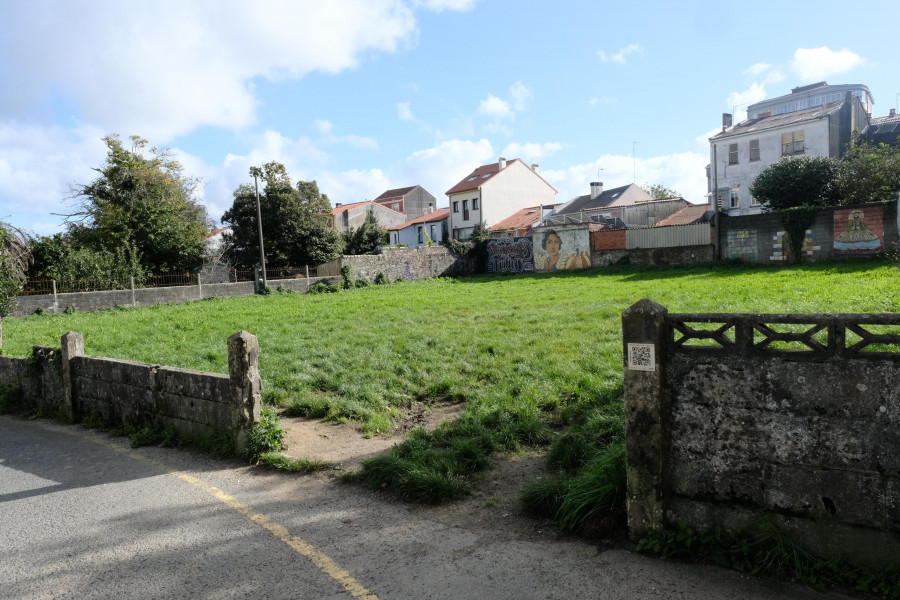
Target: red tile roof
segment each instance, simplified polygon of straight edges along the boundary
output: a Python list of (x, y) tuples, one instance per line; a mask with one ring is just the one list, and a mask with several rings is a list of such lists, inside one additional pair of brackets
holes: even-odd
[(685, 225), (695, 223), (704, 216), (706, 212), (712, 210), (710, 204), (689, 204), (689, 205), (656, 223), (655, 226)]
[(205, 239), (208, 239), (212, 237), (227, 231), (231, 231), (231, 227), (224, 227), (222, 228), (214, 229), (205, 236)]
[[(529, 229), (539, 222), (541, 217), (541, 211), (539, 205), (522, 209), (498, 222), (491, 227), (491, 231), (499, 231), (511, 229)], [(544, 205), (548, 208), (559, 205)]]
[(375, 202), (383, 202), (391, 200), (397, 198), (401, 198), (418, 186), (411, 186), (409, 187), (399, 188), (388, 190), (380, 195), (380, 196), (374, 199)]
[[(494, 162), (477, 168), (446, 192), (446, 195), (478, 189), (487, 182), (500, 171), (498, 162)], [(506, 161), (505, 169), (510, 167), (514, 162), (520, 162), (530, 170), (533, 170), (518, 158)], [(545, 180), (538, 173), (533, 171), (536, 176), (556, 192), (557, 190)]]
[(449, 208), (444, 208), (432, 212), (389, 229), (391, 231), (403, 229), (414, 224), (435, 222), (445, 220), (449, 215)]

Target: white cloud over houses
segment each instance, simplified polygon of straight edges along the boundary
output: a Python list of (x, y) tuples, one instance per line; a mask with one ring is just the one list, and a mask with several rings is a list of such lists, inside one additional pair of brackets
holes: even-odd
[(611, 62), (619, 64), (625, 64), (629, 56), (633, 54), (639, 54), (643, 52), (643, 47), (637, 44), (630, 44), (620, 49), (618, 52), (610, 54), (604, 51), (598, 51), (597, 54), (601, 61), (605, 63)]
[(836, 51), (824, 46), (817, 48), (801, 48), (796, 50), (793, 59), (790, 64), (791, 71), (801, 78), (804, 84), (824, 79), (830, 76), (844, 73), (866, 64), (865, 58), (847, 49)]
[[(235, 0), (201, 0), (166, 4), (165, 10), (156, 5), (97, 0), (88, 11), (75, 2), (17, 2), (6, 7), (0, 25), (0, 53), (17, 58), (4, 60), (4, 92), (0, 100), (0, 114), (17, 119), (32, 118), (50, 102), (77, 113), (77, 117), (105, 131), (138, 131), (146, 137), (164, 142), (203, 125), (239, 129), (254, 124), (257, 102), (254, 92), (254, 78), (276, 80), (301, 77), (312, 71), (336, 72), (357, 65), (359, 55), (366, 51), (394, 52), (416, 38), (416, 21), (410, 8), (400, 2), (373, 2), (366, 0), (334, 0), (323, 3), (302, 3), (268, 0), (251, 4)], [(37, 34), (34, 23), (41, 23)]]
[(509, 102), (498, 97), (492, 94), (488, 94), (488, 97), (480, 102), (478, 109), (479, 114), (490, 117), (500, 119), (510, 119), (514, 117), (514, 112)]
[(410, 102), (400, 102), (396, 105), (397, 107), (398, 119), (409, 121), (414, 121), (415, 118), (410, 108)]

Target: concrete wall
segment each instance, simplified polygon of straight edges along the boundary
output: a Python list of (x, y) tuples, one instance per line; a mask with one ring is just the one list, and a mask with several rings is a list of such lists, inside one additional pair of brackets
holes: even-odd
[[(860, 256), (871, 256), (892, 248), (899, 240), (897, 202), (822, 208), (807, 232), (803, 247), (803, 260), (812, 262)], [(765, 213), (757, 215), (747, 215), (735, 217), (720, 215), (722, 259), (733, 258), (760, 264), (778, 264), (789, 260), (787, 236), (778, 213)], [(841, 237), (847, 237), (850, 216), (855, 209), (862, 213), (863, 230), (861, 237), (877, 237), (881, 241), (877, 248), (867, 247), (864, 241), (859, 244), (859, 249), (842, 249)], [(866, 236), (865, 231), (870, 232), (871, 236)]]
[[(825, 557), (841, 553), (870, 566), (900, 563), (900, 365), (900, 315), (675, 315), (645, 298), (623, 313), (623, 330), (629, 527), (634, 535), (682, 520), (698, 527), (745, 528), (762, 515), (768, 515), (800, 543)], [(865, 344), (888, 344), (886, 349)]]
[[(32, 314), (40, 307), (49, 313), (59, 313), (70, 307), (76, 310), (86, 312), (108, 308), (123, 307), (151, 306), (156, 304), (185, 302), (215, 297), (231, 297), (248, 296), (254, 294), (254, 284), (249, 282), (206, 284), (202, 285), (153, 288), (137, 288), (133, 290), (119, 290), (25, 296), (19, 296), (14, 316), (26, 316)], [(304, 293), (310, 286), (320, 282), (333, 283), (340, 281), (327, 277), (313, 277), (309, 278), (269, 280), (269, 287), (273, 289), (282, 288)]]
[(36, 346), (30, 358), (0, 357), (0, 385), (20, 389), (24, 409), (36, 409), (46, 414), (77, 421), (93, 415), (102, 417), (110, 426), (139, 427), (160, 426), (174, 429), (187, 438), (206, 438), (218, 430), (231, 430), (238, 453), (244, 452), (247, 433), (258, 423), (261, 405), (261, 382), (258, 369), (259, 348), (257, 338), (246, 332), (238, 332), (228, 339), (229, 375), (201, 372), (123, 360), (85, 356), (83, 336), (72, 331), (62, 336), (60, 349), (52, 349)]
[(321, 275), (339, 278), (341, 266), (348, 264), (351, 268), (351, 279), (365, 278), (373, 282), (380, 272), (385, 274), (389, 281), (427, 279), (444, 276), (473, 274), (474, 270), (471, 260), (463, 259), (455, 255), (444, 245), (420, 248), (382, 248), (381, 254), (371, 255), (344, 256), (337, 260), (317, 266), (317, 272)]

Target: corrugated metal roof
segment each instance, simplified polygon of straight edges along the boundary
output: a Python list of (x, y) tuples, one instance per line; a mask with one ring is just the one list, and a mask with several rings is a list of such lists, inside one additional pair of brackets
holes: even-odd
[(717, 140), (724, 139), (734, 136), (780, 127), (787, 126), (823, 118), (827, 115), (837, 113), (841, 107), (844, 101), (838, 101), (813, 108), (800, 110), (788, 113), (747, 120), (740, 123), (728, 130), (711, 137), (710, 140)]

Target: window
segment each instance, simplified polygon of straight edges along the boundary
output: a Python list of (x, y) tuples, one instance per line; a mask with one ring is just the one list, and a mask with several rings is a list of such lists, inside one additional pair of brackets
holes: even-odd
[(760, 156), (759, 139), (754, 139), (749, 141), (749, 159), (751, 162), (760, 160)]
[(468, 220), (469, 218), (469, 202), (468, 200), (464, 200), (462, 201), (463, 205), (463, 220)]
[(758, 199), (751, 195), (750, 200), (751, 207), (752, 206), (759, 206), (760, 203), (759, 203)]
[(430, 226), (430, 239), (431, 239), (433, 243), (436, 238), (435, 237), (435, 225), (433, 224), (431, 225)]
[(453, 211), (454, 213), (458, 213), (459, 211), (459, 203), (458, 201), (454, 201), (453, 204)]
[(420, 244), (424, 243), (423, 225), (417, 226), (418, 243)]
[(730, 193), (730, 208), (740, 208), (740, 197), (739, 188), (731, 188)]
[(479, 206), (479, 200), (476, 198), (472, 200), (472, 209), (474, 210), (478, 210)]
[(728, 164), (732, 165), (734, 164), (738, 164), (738, 143), (734, 143), (729, 145), (729, 159)]
[(804, 134), (803, 129), (799, 131), (784, 133), (782, 136), (782, 155), (785, 156), (795, 155), (804, 153)]

